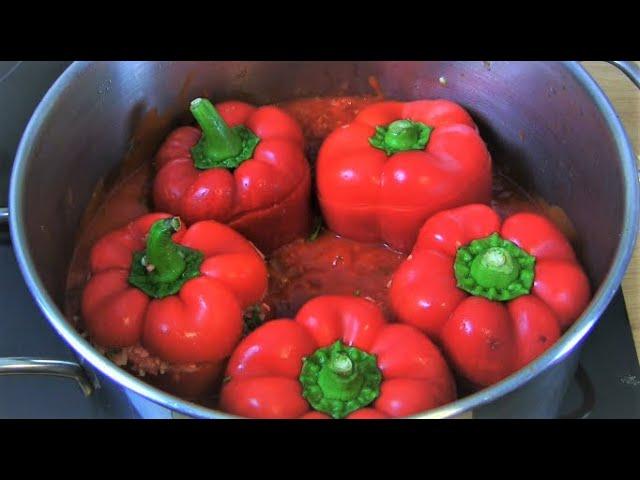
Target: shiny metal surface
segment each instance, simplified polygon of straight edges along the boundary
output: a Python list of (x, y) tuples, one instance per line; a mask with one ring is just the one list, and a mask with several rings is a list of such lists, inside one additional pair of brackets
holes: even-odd
[[(9, 183), (8, 173), (13, 159), (13, 155), (23, 130), (29, 120), (29, 116), (37, 106), (38, 100), (45, 94), (53, 76), (58, 77), (64, 70), (66, 62), (44, 62), (0, 61), (0, 94), (4, 99), (11, 94), (11, 102), (3, 102), (3, 108), (0, 114), (0, 171), (0, 204), (5, 204), (6, 188)], [(10, 358), (0, 358), (0, 374), (5, 374), (8, 368), (12, 369), (11, 374), (32, 374), (60, 376), (75, 379), (87, 396), (93, 388), (88, 379), (88, 373), (78, 363), (67, 361), (47, 360), (23, 356)], [(7, 225), (9, 218), (8, 207), (0, 207), (0, 225)], [(26, 83), (31, 85), (30, 89), (19, 88)], [(8, 349), (8, 353), (17, 353)], [(41, 92), (39, 96), (32, 93)], [(11, 268), (10, 264), (5, 267)]]
[(636, 86), (636, 87), (640, 88), (640, 68), (635, 62), (631, 61), (612, 61), (611, 63), (622, 71)]
[(0, 375), (47, 375), (64, 377), (75, 379), (85, 396), (93, 394), (94, 386), (82, 367), (76, 363), (65, 361), (46, 359), (19, 357), (12, 357), (8, 358), (0, 358)]
[[(44, 98), (31, 119), (20, 144), (13, 168), (10, 193), (10, 224), (15, 253), (30, 291), (55, 329), (83, 357), (105, 375), (139, 395), (170, 409), (196, 417), (226, 417), (230, 415), (187, 402), (154, 388), (122, 370), (98, 353), (64, 318), (61, 311), (65, 279), (80, 216), (98, 180), (108, 174), (132, 145), (131, 136), (142, 117), (153, 108), (165, 113), (179, 105), (174, 117), (187, 110), (186, 99), (207, 94), (213, 101), (233, 97), (261, 104), (302, 96), (370, 93), (369, 76), (376, 76), (386, 97), (401, 99), (446, 97), (462, 104), (473, 114), (493, 155), (522, 184), (541, 195), (547, 202), (561, 206), (573, 221), (580, 240), (576, 248), (594, 287), (594, 298), (582, 316), (554, 346), (533, 363), (494, 386), (440, 408), (414, 416), (418, 418), (450, 417), (501, 402), (511, 402), (514, 416), (552, 416), (554, 399), (562, 393), (575, 367), (580, 344), (612, 298), (628, 264), (637, 234), (639, 199), (635, 159), (626, 134), (607, 98), (588, 74), (575, 62), (78, 62), (69, 67)], [(555, 392), (542, 410), (528, 399), (537, 384), (537, 391)], [(165, 125), (154, 137), (160, 138), (173, 125)]]

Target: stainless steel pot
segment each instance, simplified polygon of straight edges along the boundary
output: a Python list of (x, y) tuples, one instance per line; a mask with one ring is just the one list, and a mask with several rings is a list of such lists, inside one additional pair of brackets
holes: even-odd
[[(554, 346), (534, 362), (498, 384), (440, 408), (419, 414), (418, 418), (453, 417), (497, 411), (504, 417), (554, 417), (577, 364), (580, 346), (618, 288), (629, 261), (637, 234), (640, 197), (634, 153), (618, 117), (600, 88), (577, 62), (78, 62), (70, 66), (47, 93), (30, 120), (19, 147), (13, 168), (10, 191), (10, 227), (15, 253), (30, 291), (52, 325), (77, 353), (83, 366), (55, 363), (56, 373), (77, 378), (87, 394), (100, 383), (102, 388), (123, 386), (137, 402), (194, 417), (230, 417), (225, 413), (208, 409), (160, 391), (114, 365), (77, 333), (61, 312), (65, 281), (80, 218), (98, 181), (113, 169), (132, 146), (131, 137), (142, 115), (153, 107), (162, 112), (187, 110), (182, 100), (208, 94), (214, 101), (234, 97), (257, 103), (274, 102), (302, 96), (370, 93), (369, 76), (376, 76), (386, 96), (399, 99), (444, 97), (464, 104), (477, 121), (494, 157), (506, 163), (517, 179), (551, 203), (559, 206), (571, 217), (580, 240), (576, 248), (596, 291), (586, 311)], [(0, 373), (48, 372), (48, 365), (27, 359), (11, 359), (0, 362)], [(640, 72), (631, 62), (615, 62), (639, 88)], [(161, 138), (170, 129), (168, 125), (148, 137)]]

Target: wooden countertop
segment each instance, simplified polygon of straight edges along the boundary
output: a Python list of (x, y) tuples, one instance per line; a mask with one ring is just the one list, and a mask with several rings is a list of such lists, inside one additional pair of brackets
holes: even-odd
[[(624, 125), (636, 152), (639, 169), (640, 163), (640, 90), (636, 88), (626, 76), (615, 67), (604, 62), (581, 62), (608, 96)], [(637, 353), (640, 361), (640, 238), (635, 247), (633, 258), (623, 282), (623, 290), (634, 338)], [(635, 63), (640, 65), (640, 61)]]

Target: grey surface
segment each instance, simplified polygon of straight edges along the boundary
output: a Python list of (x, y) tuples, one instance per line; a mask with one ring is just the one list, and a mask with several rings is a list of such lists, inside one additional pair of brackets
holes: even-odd
[(562, 412), (571, 415), (578, 411), (583, 415), (590, 413), (587, 418), (600, 419), (611, 419), (640, 418), (640, 367), (622, 293), (619, 291), (603, 316), (585, 342), (580, 362), (584, 370), (587, 387), (591, 384), (591, 388), (581, 387), (579, 382), (573, 381), (570, 385), (562, 406)]
[[(74, 380), (56, 377), (30, 376), (0, 376), (0, 418), (132, 418), (136, 416), (124, 393), (111, 382), (100, 382), (102, 386), (90, 397), (86, 399)], [(76, 361), (75, 355), (49, 324), (37, 307), (23, 280), (10, 245), (4, 240), (0, 245), (0, 357), (11, 356), (36, 356), (62, 360)]]
[[(107, 362), (62, 319), (59, 310), (67, 268), (80, 215), (97, 180), (109, 172), (130, 146), (130, 137), (140, 117), (153, 106), (162, 112), (175, 105), (181, 90), (188, 99), (211, 91), (213, 100), (231, 96), (262, 103), (304, 95), (358, 93), (369, 92), (368, 77), (375, 74), (388, 96), (404, 99), (431, 97), (451, 98), (465, 105), (478, 121), (496, 159), (511, 168), (512, 176), (540, 192), (546, 200), (561, 206), (574, 221), (581, 240), (578, 250), (594, 285), (600, 287), (585, 314), (559, 342), (542, 357), (513, 376), (487, 390), (439, 410), (431, 415), (448, 415), (490, 401), (535, 378), (548, 366), (557, 365), (556, 374), (566, 382), (573, 369), (573, 362), (557, 363), (578, 346), (614, 294), (629, 258), (637, 224), (638, 194), (634, 159), (622, 126), (600, 89), (577, 64), (550, 62), (317, 62), (310, 63), (232, 62), (91, 62), (75, 65), (57, 82), (38, 109), (18, 153), (12, 193), (12, 230), (21, 267), (27, 274), (29, 287), (55, 328), (90, 362), (125, 386), (190, 415), (221, 415), (155, 390)], [(446, 88), (437, 81), (442, 75), (448, 79)]]
[(0, 206), (7, 206), (8, 197), (9, 177), (17, 145), (31, 115), (39, 102), (53, 82), (71, 62), (53, 61), (45, 62), (11, 61), (0, 61), (0, 99), (2, 99), (0, 111)]

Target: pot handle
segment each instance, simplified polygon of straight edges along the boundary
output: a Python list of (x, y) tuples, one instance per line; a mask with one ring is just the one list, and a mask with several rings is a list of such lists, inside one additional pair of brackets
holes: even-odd
[(636, 87), (640, 88), (640, 68), (636, 62), (632, 61), (610, 61), (610, 63), (615, 66), (620, 70), (634, 83)]
[(75, 379), (86, 398), (93, 393), (95, 387), (94, 383), (89, 377), (86, 371), (80, 364), (72, 362), (28, 357), (9, 357), (5, 358), (0, 358), (0, 375), (10, 375), (29, 374), (48, 375)]
[[(637, 62), (633, 61), (609, 61), (609, 63), (616, 67), (630, 79), (634, 84), (638, 88), (640, 88), (640, 67)], [(640, 182), (640, 167), (638, 170), (638, 178)]]
[[(78, 363), (66, 361), (29, 357), (8, 357), (4, 358), (0, 358), (0, 375), (14, 375), (29, 374), (48, 375), (75, 379), (83, 393), (87, 397), (92, 394), (97, 386), (97, 382), (92, 381), (86, 370)], [(0, 207), (0, 225), (8, 224), (9, 216), (9, 209), (5, 207)]]
[(595, 396), (595, 389), (592, 382), (582, 364), (579, 364), (574, 376), (574, 378), (582, 394), (582, 403), (575, 410), (558, 416), (559, 419), (585, 419), (589, 417), (593, 411), (596, 403)]

